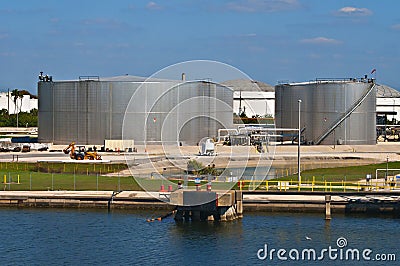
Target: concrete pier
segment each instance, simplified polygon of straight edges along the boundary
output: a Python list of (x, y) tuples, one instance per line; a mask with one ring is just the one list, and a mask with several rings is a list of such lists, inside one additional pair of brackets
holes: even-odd
[(234, 220), (243, 216), (242, 192), (230, 191), (202, 191), (182, 190), (178, 190), (170, 194), (170, 204), (176, 206), (175, 220), (180, 221), (187, 220), (196, 221), (229, 221)]

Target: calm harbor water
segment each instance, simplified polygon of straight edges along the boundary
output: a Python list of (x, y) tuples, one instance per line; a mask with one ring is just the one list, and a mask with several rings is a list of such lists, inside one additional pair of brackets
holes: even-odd
[[(340, 238), (348, 243), (342, 250), (351, 248), (361, 250), (372, 249), (371, 258), (376, 254), (395, 254), (397, 261), (377, 261), (353, 260), (329, 259), (328, 254), (324, 254), (323, 264), (337, 265), (400, 265), (400, 243), (398, 242), (400, 219), (392, 217), (379, 217), (335, 215), (329, 223), (325, 222), (322, 214), (254, 213), (246, 213), (242, 220), (224, 223), (187, 223), (177, 224), (171, 217), (162, 221), (146, 222), (146, 218), (157, 217), (164, 212), (150, 212), (114, 211), (108, 214), (106, 210), (57, 209), (17, 209), (5, 208), (0, 210), (1, 239), (0, 244), (0, 260), (2, 265), (157, 265), (165, 264), (192, 265), (321, 265), (322, 261), (298, 260), (288, 258), (288, 262), (280, 260), (274, 255), (263, 260), (258, 259), (257, 252), (267, 244), (268, 252), (272, 249), (285, 249), (287, 258), (291, 249), (300, 250), (300, 257), (303, 249), (315, 249), (319, 257), (322, 249), (330, 247), (340, 250), (336, 241)], [(263, 250), (258, 254), (262, 258), (264, 254)]]

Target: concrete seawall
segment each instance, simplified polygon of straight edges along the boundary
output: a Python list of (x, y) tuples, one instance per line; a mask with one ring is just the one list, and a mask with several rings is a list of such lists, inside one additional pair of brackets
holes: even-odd
[[(92, 208), (115, 209), (170, 210), (174, 209), (175, 206), (168, 204), (170, 194), (167, 192), (153, 192), (149, 193), (140, 191), (124, 191), (120, 192), (106, 191), (0, 191), (0, 207), (33, 207), (56, 208)], [(243, 191), (243, 207), (244, 213), (254, 211), (280, 212), (284, 211), (289, 212), (319, 212), (323, 213), (325, 209), (325, 196), (327, 193), (322, 192), (253, 192)], [(345, 193), (328, 193), (331, 196), (331, 208), (333, 213), (391, 213), (400, 215), (400, 192), (386, 192)]]
[(387, 191), (377, 192), (316, 192), (256, 192), (244, 193), (243, 204), (244, 202), (244, 211), (256, 211), (283, 212), (316, 212), (323, 213), (326, 209), (326, 195), (330, 195), (330, 208), (333, 213), (390, 213), (400, 215), (400, 193)]
[(174, 208), (170, 205), (163, 201), (163, 194), (157, 192), (149, 194), (141, 191), (126, 191), (122, 192), (104, 191), (2, 191), (0, 194), (0, 207), (38, 207), (61, 208), (93, 208), (116, 209), (154, 209), (169, 210)]

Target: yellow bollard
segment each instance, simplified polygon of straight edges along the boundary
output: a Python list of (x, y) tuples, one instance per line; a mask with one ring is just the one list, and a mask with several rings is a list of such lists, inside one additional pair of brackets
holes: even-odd
[[(298, 181), (298, 191), (300, 191), (301, 181)], [(301, 175), (300, 178), (301, 180)]]
[(268, 184), (268, 180), (266, 180), (266, 191), (270, 190), (269, 189)]
[(4, 182), (2, 183), (6, 184), (7, 182), (7, 177), (8, 176), (4, 175)]
[(17, 184), (20, 184), (20, 177), (21, 176), (17, 175)]
[(312, 193), (314, 190), (314, 180), (311, 185)]

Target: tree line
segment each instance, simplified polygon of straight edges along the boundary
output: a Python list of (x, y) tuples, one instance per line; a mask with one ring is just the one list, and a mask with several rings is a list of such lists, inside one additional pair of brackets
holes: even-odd
[(22, 108), (23, 100), (24, 95), (28, 95), (32, 98), (37, 98), (37, 96), (33, 95), (29, 92), (24, 90), (13, 89), (7, 96), (13, 101), (15, 106), (15, 110), (14, 114), (10, 114), (9, 110), (4, 108), (0, 110), (0, 127), (37, 127), (38, 123), (38, 109), (33, 109), (29, 112), (21, 112)]
[[(38, 125), (38, 111), (37, 109), (33, 109), (29, 112), (22, 112), (15, 114), (9, 114), (7, 109), (1, 109), (0, 112), (0, 127), (16, 127), (17, 125), (17, 120), (18, 122), (18, 127), (37, 127)], [(18, 115), (18, 120), (17, 118)]]

